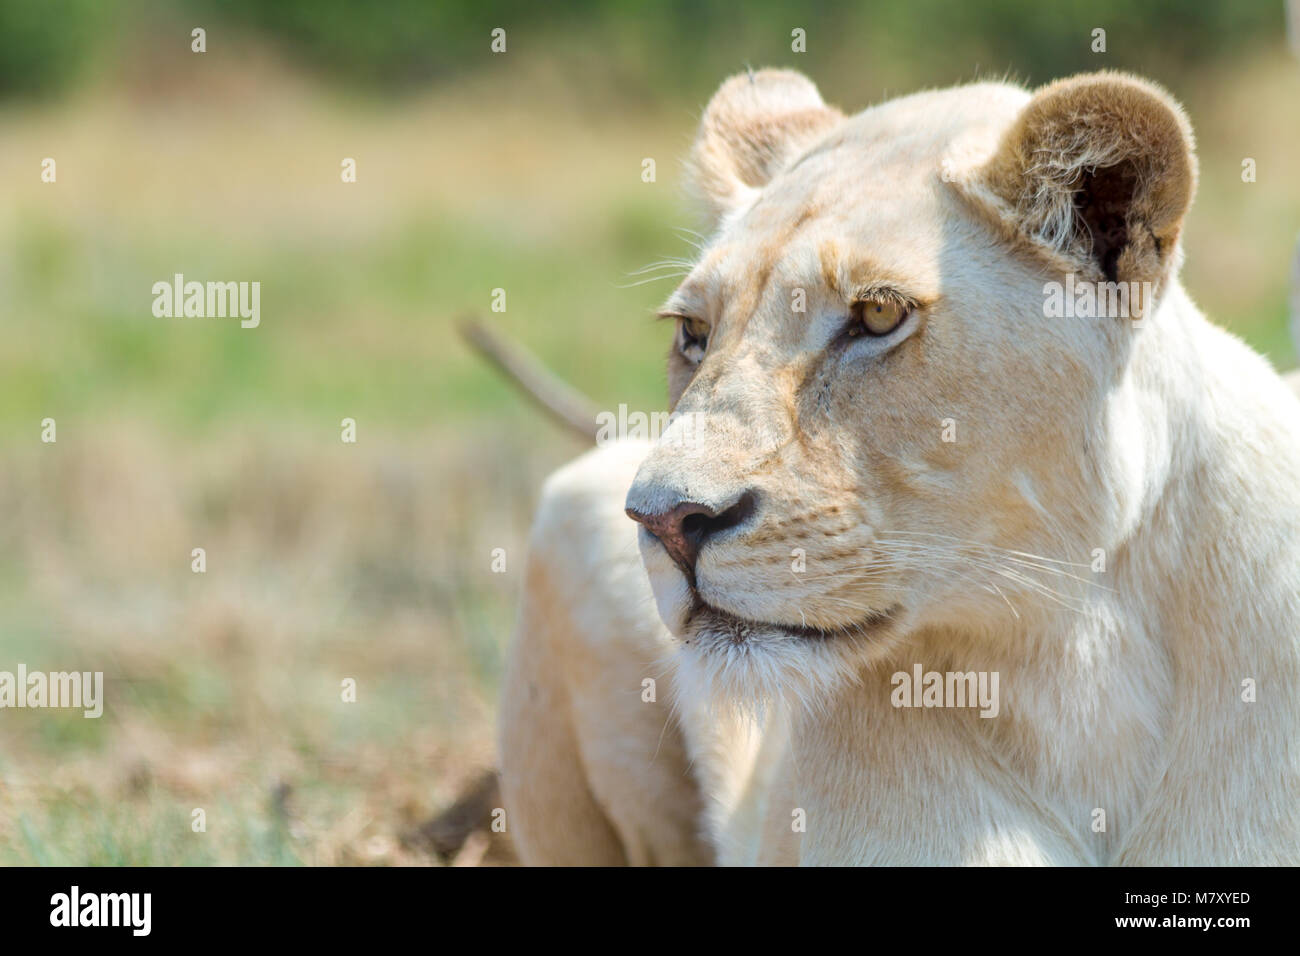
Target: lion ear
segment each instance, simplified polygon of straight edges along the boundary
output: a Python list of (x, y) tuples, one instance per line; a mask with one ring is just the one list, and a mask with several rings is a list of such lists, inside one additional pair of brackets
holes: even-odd
[(746, 201), (803, 152), (806, 147), (845, 118), (839, 110), (825, 105), (814, 83), (796, 71), (765, 69), (757, 72), (736, 75), (725, 81), (711, 99), (704, 112), (690, 158), (690, 181), (712, 224)]
[(1167, 274), (1194, 191), (1197, 173), (1191, 127), (1182, 109), (1167, 93), (1150, 83), (1122, 73), (1095, 73), (1060, 80), (1041, 89), (1029, 101), (979, 176), (981, 191), (991, 193), (1001, 215), (1016, 231), (1112, 281), (1160, 281)]

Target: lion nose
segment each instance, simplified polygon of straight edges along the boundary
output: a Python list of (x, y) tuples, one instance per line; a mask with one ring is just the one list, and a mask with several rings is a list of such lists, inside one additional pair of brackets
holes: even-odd
[(659, 540), (675, 563), (693, 579), (697, 557), (708, 538), (727, 529), (740, 525), (754, 512), (756, 498), (751, 490), (738, 495), (735, 501), (721, 508), (693, 501), (678, 501), (665, 511), (643, 510), (630, 506), (625, 509), (628, 516), (641, 524)]

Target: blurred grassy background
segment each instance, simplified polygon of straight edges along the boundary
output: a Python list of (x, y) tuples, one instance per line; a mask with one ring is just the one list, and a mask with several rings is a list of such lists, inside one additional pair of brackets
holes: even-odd
[[(1200, 139), (1201, 191), (1188, 228), (1186, 282), (1206, 311), (1287, 368), (1294, 362), (1286, 331), (1287, 268), (1300, 220), (1300, 70), (1285, 46), (1282, 2), (923, 1), (850, 4), (678, 2), (473, 3), (211, 0), (0, 2), (0, 670), (104, 670), (109, 698), (98, 722), (57, 712), (0, 711), (0, 863), (420, 863), (436, 858), (408, 834), (492, 761), (494, 694), (511, 623), (531, 505), (543, 474), (582, 448), (549, 426), (456, 339), (451, 320), (474, 309), (607, 407), (662, 408), (665, 329), (648, 319), (669, 283), (633, 285), (629, 273), (658, 257), (690, 254), (681, 230), (699, 227), (681, 194), (679, 165), (700, 108), (722, 78), (748, 65), (796, 66), (847, 111), (917, 88), (1006, 75), (1031, 84), (1098, 67), (1136, 70), (1164, 82), (1187, 106)], [(235, 320), (154, 318), (151, 285), (179, 272), (195, 280), (261, 281), (261, 328), (244, 331)], [(357, 419), (358, 444), (339, 441), (342, 418)], [(40, 443), (42, 418), (58, 420), (58, 443)], [(339, 682), (358, 679), (358, 703), (341, 703)], [(342, 158), (357, 159), (358, 183), (340, 183)], [(492, 28), (507, 29), (507, 53), (488, 51)], [(193, 547), (207, 549), (208, 573), (190, 572)], [(57, 160), (57, 184), (40, 182), (42, 158)], [(207, 29), (207, 53), (190, 52), (193, 27)], [(192, 808), (207, 810), (208, 832), (190, 832)], [(489, 571), (495, 547), (507, 549), (507, 574)], [(1107, 53), (1090, 52), (1093, 28), (1107, 29)], [(656, 158), (658, 182), (641, 182), (642, 158)], [(1241, 182), (1242, 158), (1257, 160), (1258, 182)], [(807, 30), (807, 53), (790, 52), (793, 28)], [(496, 287), (507, 290), (507, 312), (487, 311)]]

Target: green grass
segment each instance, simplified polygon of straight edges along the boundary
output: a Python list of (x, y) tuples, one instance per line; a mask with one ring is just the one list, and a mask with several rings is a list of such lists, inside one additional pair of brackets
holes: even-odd
[[(17, 237), (19, 247), (40, 246), (15, 293), (28, 320), (20, 334), (32, 336), (3, 362), (3, 425), (13, 427), (49, 415), (71, 419), (105, 412), (152, 419), (185, 430), (272, 414), (286, 420), (349, 416), (395, 428), (459, 421), (464, 414), (498, 412), (510, 397), (498, 377), (459, 342), (451, 321), (460, 313), (476, 311), (531, 347), (560, 373), (605, 398), (657, 408), (663, 401), (662, 373), (654, 354), (663, 348), (662, 333), (646, 316), (654, 304), (655, 290), (618, 288), (627, 271), (655, 256), (646, 237), (624, 233), (587, 243), (600, 251), (575, 266), (575, 251), (556, 244), (536, 248), (476, 230), (473, 223), (422, 221), (401, 224), (366, 242), (282, 243), (234, 257), (201, 256), (178, 243), (157, 249), (148, 239), (103, 237), (97, 249), (84, 238), (28, 224)], [(243, 330), (235, 319), (155, 318), (149, 288), (179, 268), (189, 277), (261, 277), (261, 326)], [(507, 313), (490, 313), (491, 289), (507, 291)], [(91, 260), (107, 260), (97, 276)]]

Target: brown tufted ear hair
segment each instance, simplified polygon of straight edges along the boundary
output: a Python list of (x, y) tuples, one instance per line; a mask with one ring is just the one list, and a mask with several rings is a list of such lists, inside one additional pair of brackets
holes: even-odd
[(1034, 242), (1081, 264), (1086, 270), (1112, 281), (1161, 281), (1167, 274), (1196, 184), (1197, 171), (1191, 127), (1181, 107), (1155, 84), (1122, 73), (1103, 72), (1062, 79), (1039, 90), (1004, 136), (998, 150), (970, 185), (993, 204), (1003, 222)]

